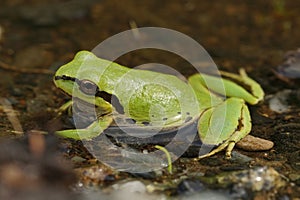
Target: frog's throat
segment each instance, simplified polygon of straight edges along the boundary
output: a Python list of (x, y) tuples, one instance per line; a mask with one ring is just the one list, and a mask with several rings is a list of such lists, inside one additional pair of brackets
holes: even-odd
[[(95, 97), (99, 97), (112, 104), (118, 113), (123, 114), (124, 114), (124, 109), (119, 100), (114, 94), (110, 94), (104, 91), (101, 91), (98, 86), (94, 95)], [(78, 85), (80, 85), (81, 81), (81, 80), (74, 77), (66, 76), (67, 75), (63, 75), (61, 76), (55, 76), (54, 80), (59, 80), (70, 81), (74, 82)]]

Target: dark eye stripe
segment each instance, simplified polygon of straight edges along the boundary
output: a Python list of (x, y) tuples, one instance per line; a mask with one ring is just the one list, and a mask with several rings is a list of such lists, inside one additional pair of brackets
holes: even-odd
[(77, 79), (76, 78), (64, 75), (60, 76), (55, 76), (55, 78), (53, 79), (58, 80), (70, 80), (76, 82)]
[(86, 79), (80, 80), (76, 78), (64, 75), (60, 76), (55, 76), (54, 80), (61, 80), (72, 81), (76, 83), (79, 87), (80, 90), (84, 93), (88, 95), (93, 95), (95, 96), (99, 91), (99, 89), (97, 85), (91, 81), (90, 81)]

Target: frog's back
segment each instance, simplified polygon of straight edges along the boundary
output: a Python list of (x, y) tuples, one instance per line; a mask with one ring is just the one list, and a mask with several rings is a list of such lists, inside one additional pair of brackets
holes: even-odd
[(123, 76), (115, 86), (114, 91), (120, 102), (124, 108), (125, 113), (136, 121), (142, 123), (152, 124), (158, 126), (162, 124), (167, 125), (171, 125), (175, 123), (181, 124), (194, 118), (196, 118), (199, 113), (197, 111), (198, 105), (192, 88), (187, 84), (175, 76), (144, 70), (137, 70), (133, 69), (124, 74)]

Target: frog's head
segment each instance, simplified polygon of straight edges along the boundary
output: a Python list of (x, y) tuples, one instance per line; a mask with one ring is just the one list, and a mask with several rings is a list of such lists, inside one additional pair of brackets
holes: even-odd
[(106, 82), (107, 82), (106, 78), (104, 75), (105, 70), (109, 67), (112, 62), (98, 58), (93, 53), (86, 51), (79, 51), (76, 55), (72, 61), (60, 67), (56, 72), (54, 78), (54, 82), (56, 86), (69, 95), (89, 103), (95, 105), (99, 106), (105, 109), (111, 109), (110, 98), (111, 92), (107, 86)]

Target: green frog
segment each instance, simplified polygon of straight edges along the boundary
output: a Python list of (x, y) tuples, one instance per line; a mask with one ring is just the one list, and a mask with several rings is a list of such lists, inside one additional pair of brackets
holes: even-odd
[(226, 149), (225, 157), (229, 159), (235, 144), (251, 132), (251, 119), (247, 104), (254, 105), (263, 100), (264, 92), (260, 85), (246, 74), (245, 69), (240, 69), (239, 74), (234, 74), (226, 72), (220, 72), (222, 77), (200, 73), (190, 76), (186, 82), (175, 76), (146, 70), (132, 69), (107, 60), (99, 58), (89, 51), (79, 51), (72, 61), (60, 67), (56, 72), (54, 79), (55, 85), (73, 98), (95, 106), (99, 111), (97, 119), (85, 128), (57, 131), (56, 133), (61, 136), (78, 140), (90, 140), (99, 135), (113, 123), (118, 120), (116, 116), (123, 116), (130, 126), (143, 130), (151, 130), (158, 131), (175, 130), (179, 128), (196, 122), (199, 136), (203, 143), (217, 146), (214, 150), (204, 155), (199, 156), (199, 159), (211, 156)]

